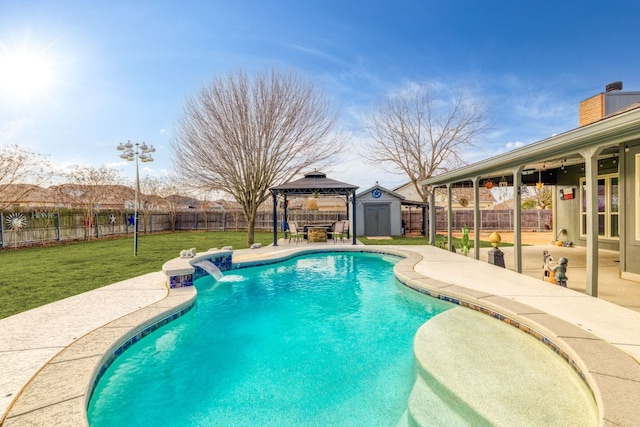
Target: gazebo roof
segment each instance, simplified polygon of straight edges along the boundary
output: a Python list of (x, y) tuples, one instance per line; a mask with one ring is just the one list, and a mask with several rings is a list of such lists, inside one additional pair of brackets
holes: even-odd
[(359, 187), (331, 179), (326, 177), (326, 174), (319, 171), (315, 171), (305, 174), (303, 178), (273, 187), (272, 186), (271, 191), (281, 194), (290, 195), (316, 194), (333, 195), (337, 194), (344, 195), (348, 195), (355, 191)]

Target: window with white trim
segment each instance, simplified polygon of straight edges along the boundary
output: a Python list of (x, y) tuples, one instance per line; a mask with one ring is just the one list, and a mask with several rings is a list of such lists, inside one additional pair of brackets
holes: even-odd
[[(611, 174), (598, 176), (597, 184), (598, 188), (597, 194), (598, 198), (597, 202), (598, 208), (598, 237), (619, 239), (619, 174)], [(587, 191), (585, 178), (581, 178), (580, 183), (581, 193), (581, 235), (585, 237), (587, 228), (586, 200)]]

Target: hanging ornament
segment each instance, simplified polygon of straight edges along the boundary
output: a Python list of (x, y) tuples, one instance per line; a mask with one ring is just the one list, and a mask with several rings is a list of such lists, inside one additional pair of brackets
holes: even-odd
[[(536, 188), (538, 189), (542, 189), (544, 185), (543, 181), (542, 183), (541, 174), (542, 170), (540, 170), (539, 173), (539, 179), (537, 183), (536, 184)], [(543, 167), (544, 169), (544, 164)]]
[(469, 201), (467, 197), (467, 193), (465, 185), (465, 181), (462, 181), (462, 184), (460, 189), (459, 187), (457, 194), (459, 195), (458, 198), (458, 203), (459, 203), (461, 207), (467, 207), (469, 203)]
[(490, 177), (486, 182), (485, 184), (485, 188), (488, 189), (492, 189), (494, 186), (494, 184)]

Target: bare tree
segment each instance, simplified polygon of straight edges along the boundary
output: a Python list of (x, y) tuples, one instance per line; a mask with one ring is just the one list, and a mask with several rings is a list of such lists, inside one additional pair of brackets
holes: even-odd
[(161, 194), (164, 183), (161, 178), (150, 177), (148, 176), (140, 179), (140, 192), (138, 197), (139, 209), (142, 216), (143, 231), (148, 233), (151, 223), (150, 225), (151, 214), (155, 211), (160, 210), (166, 203)]
[(0, 148), (0, 210), (5, 209), (13, 204), (18, 202), (35, 188), (47, 182), (54, 174), (54, 172), (45, 156), (39, 154), (29, 150), (20, 148), (16, 145), (7, 145)]
[(269, 197), (269, 187), (288, 181), (306, 168), (326, 166), (342, 148), (333, 130), (337, 120), (323, 94), (312, 85), (298, 77), (294, 71), (272, 71), (255, 74), (252, 78), (241, 72), (214, 79), (186, 102), (183, 114), (177, 125), (173, 142), (174, 168), (191, 185), (203, 191), (225, 191), (238, 202), (248, 223), (248, 244), (254, 243), (255, 221), (259, 206)]
[(85, 239), (89, 239), (91, 235), (91, 230), (94, 225), (94, 216), (98, 210), (114, 206), (119, 206), (124, 200), (123, 193), (131, 190), (121, 185), (122, 180), (120, 171), (103, 166), (99, 168), (77, 166), (74, 170), (65, 174), (66, 179), (68, 183), (56, 187), (61, 202), (70, 207), (79, 209), (84, 213)]
[(169, 213), (169, 217), (171, 230), (175, 231), (176, 227), (178, 210), (180, 209), (179, 196), (185, 188), (179, 183), (179, 180), (167, 177), (161, 180), (161, 184), (157, 194), (162, 198), (161, 205), (162, 209)]
[(436, 174), (464, 164), (462, 153), (480, 139), (487, 128), (487, 119), (481, 103), (465, 94), (464, 89), (457, 90), (448, 101), (437, 99), (434, 87), (422, 85), (390, 97), (379, 103), (365, 118), (371, 141), (361, 155), (370, 163), (379, 166), (392, 173), (406, 174), (423, 201), (428, 201), (428, 193), (417, 183)]
[(209, 230), (210, 212), (217, 208), (222, 207), (212, 200), (212, 193), (203, 192), (198, 195), (198, 200), (200, 200), (200, 204), (199, 208), (203, 215), (204, 226), (205, 230)]
[(522, 208), (527, 209), (548, 209), (552, 208), (553, 200), (553, 187), (548, 185), (538, 185), (534, 186), (527, 187), (527, 192), (525, 200), (522, 203)]

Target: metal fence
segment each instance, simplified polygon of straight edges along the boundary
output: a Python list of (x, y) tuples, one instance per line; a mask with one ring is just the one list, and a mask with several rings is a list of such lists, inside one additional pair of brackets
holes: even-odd
[[(130, 235), (134, 232), (133, 212), (99, 211), (89, 222), (82, 212), (63, 212), (49, 213), (37, 211), (16, 214), (0, 213), (0, 249), (8, 248), (51, 244), (51, 243), (114, 237)], [(145, 215), (139, 214), (139, 232), (145, 234), (157, 232), (192, 230), (215, 231), (242, 231), (247, 229), (247, 223), (241, 211), (229, 210), (208, 212), (200, 211), (186, 211), (174, 213), (157, 212)], [(480, 212), (482, 230), (513, 230), (513, 210), (484, 210)], [(331, 223), (348, 218), (346, 212), (294, 211), (288, 211), (288, 220), (303, 224), (312, 223)], [(551, 229), (552, 210), (522, 210), (522, 229), (527, 230), (542, 230)], [(424, 230), (421, 210), (401, 212), (407, 233), (420, 233)], [(473, 229), (473, 210), (455, 210), (453, 214), (453, 230), (459, 230), (465, 225)], [(258, 212), (255, 227), (255, 231), (271, 231), (273, 226), (273, 217), (271, 211)], [(447, 230), (447, 212), (439, 211), (436, 216), (436, 229)], [(7, 223), (17, 215), (22, 215), (21, 228)], [(283, 219), (283, 214), (279, 211), (278, 226)]]

